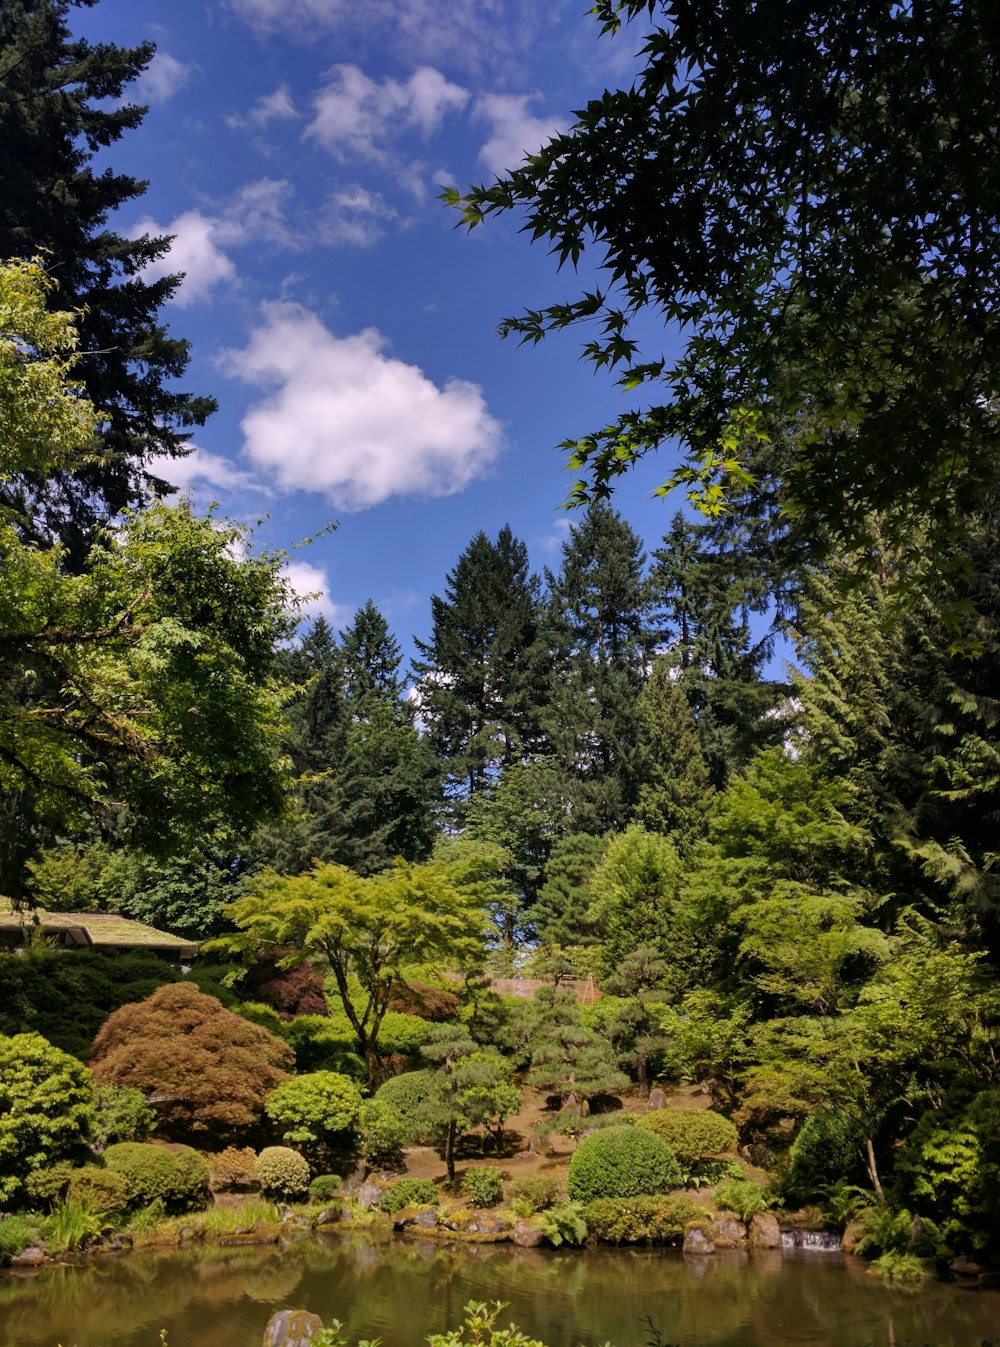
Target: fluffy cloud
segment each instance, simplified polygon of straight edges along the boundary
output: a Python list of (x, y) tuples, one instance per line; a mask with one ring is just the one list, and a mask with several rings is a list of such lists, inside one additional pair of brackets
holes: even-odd
[(323, 616), (335, 627), (344, 626), (350, 619), (352, 610), (347, 606), (334, 603), (329, 595), (330, 581), (325, 569), (306, 562), (288, 561), (282, 567), (282, 574), (294, 594), (301, 600), (297, 610), (304, 618)]
[(233, 281), (236, 276), (236, 268), (230, 257), (217, 245), (217, 222), (195, 209), (183, 213), (164, 227), (148, 216), (139, 220), (130, 233), (136, 238), (148, 233), (152, 235), (170, 234), (174, 238), (168, 251), (145, 268), (144, 279), (153, 280), (169, 274), (184, 273), (184, 279), (173, 301), (183, 308), (208, 297), (219, 284)]
[(385, 354), (385, 339), (372, 328), (344, 338), (333, 336), (316, 315), (295, 304), (266, 305), (263, 323), (244, 349), (225, 353), (223, 368), (269, 393), (250, 407), (242, 422), (246, 454), (257, 467), (271, 475), (281, 489), (321, 492), (340, 509), (356, 512), (398, 495), (444, 496), (458, 492), (489, 468), (500, 449), (502, 428), (488, 410), (479, 385), (453, 378), (439, 388), (421, 369)]
[(261, 129), (275, 121), (295, 119), (298, 115), (287, 86), (281, 85), (271, 94), (258, 96), (246, 114), (227, 116), (227, 124), (234, 129), (252, 128)]
[(539, 95), (509, 95), (492, 94), (481, 96), (476, 103), (473, 115), (476, 120), (487, 123), (490, 128), (489, 138), (479, 152), (479, 157), (493, 173), (499, 176), (516, 167), (529, 155), (536, 153), (548, 140), (566, 128), (566, 123), (558, 119), (537, 117), (528, 109)]
[(356, 159), (385, 161), (391, 141), (407, 130), (416, 130), (426, 138), (437, 128), (447, 113), (462, 110), (469, 98), (468, 91), (446, 79), (438, 70), (422, 66), (404, 83), (388, 77), (381, 81), (373, 80), (355, 65), (337, 65), (329, 72), (328, 81), (314, 99), (315, 117), (305, 132), (341, 161)]
[(257, 476), (240, 468), (230, 458), (196, 447), (187, 455), (180, 458), (157, 456), (150, 460), (148, 466), (151, 473), (181, 490), (194, 491), (199, 485), (226, 491), (247, 491), (256, 494), (268, 494), (268, 488)]
[(134, 101), (157, 104), (167, 101), (187, 83), (195, 67), (190, 64), (184, 64), (166, 52), (159, 51), (154, 56), (149, 66), (139, 77), (134, 87)]

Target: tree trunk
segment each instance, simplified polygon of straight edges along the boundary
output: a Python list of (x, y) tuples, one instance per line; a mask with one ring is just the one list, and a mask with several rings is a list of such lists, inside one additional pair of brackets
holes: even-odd
[(446, 1165), (449, 1182), (454, 1184), (455, 1178), (455, 1152), (457, 1132), (457, 1123), (454, 1117), (449, 1121), (446, 1141), (445, 1154)]
[(636, 1058), (636, 1063), (638, 1082), (640, 1097), (643, 1099), (648, 1099), (650, 1092), (647, 1058), (644, 1054), (638, 1054)]
[(865, 1155), (866, 1169), (880, 1202), (885, 1203), (885, 1196), (880, 1182), (872, 1139), (866, 1136), (865, 1141), (866, 1154)]

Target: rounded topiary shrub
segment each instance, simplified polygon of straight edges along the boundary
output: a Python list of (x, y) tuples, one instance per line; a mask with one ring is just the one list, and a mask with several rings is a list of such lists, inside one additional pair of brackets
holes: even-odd
[(398, 1107), (389, 1100), (377, 1097), (363, 1101), (359, 1112), (358, 1123), (363, 1153), (370, 1159), (392, 1156), (399, 1152), (408, 1142), (412, 1129)]
[(473, 1207), (492, 1207), (499, 1203), (503, 1194), (503, 1175), (501, 1170), (494, 1166), (476, 1166), (468, 1169), (462, 1178), (462, 1191)]
[(657, 1194), (682, 1185), (682, 1174), (675, 1156), (663, 1140), (652, 1132), (620, 1124), (597, 1131), (582, 1140), (571, 1160), (568, 1177), (568, 1192), (571, 1200), (587, 1203), (602, 1197), (626, 1197)]
[(125, 1176), (121, 1173), (94, 1165), (87, 1165), (73, 1172), (68, 1188), (67, 1201), (85, 1204), (92, 1212), (101, 1214), (123, 1212), (130, 1203), (129, 1183)]
[(286, 1198), (300, 1197), (308, 1191), (310, 1176), (309, 1165), (300, 1153), (288, 1147), (275, 1146), (266, 1148), (258, 1155), (255, 1170), (257, 1179), (262, 1189), (268, 1196)]
[(219, 1152), (206, 1154), (206, 1161), (209, 1166), (211, 1188), (215, 1192), (252, 1190), (259, 1187), (256, 1175), (256, 1151), (251, 1147), (228, 1147)]
[(203, 1158), (190, 1147), (180, 1146), (169, 1149), (149, 1143), (126, 1142), (109, 1146), (104, 1154), (105, 1168), (121, 1175), (126, 1181), (129, 1205), (144, 1206), (159, 1200), (166, 1210), (178, 1212), (202, 1208), (207, 1204), (209, 1196), (209, 1168)]
[(375, 1099), (393, 1105), (408, 1125), (407, 1144), (421, 1144), (433, 1142), (434, 1138), (426, 1129), (422, 1129), (410, 1121), (419, 1114), (419, 1110), (433, 1090), (436, 1083), (434, 1070), (424, 1069), (394, 1076), (385, 1081), (376, 1092)]
[(736, 1150), (738, 1143), (738, 1132), (733, 1123), (720, 1114), (708, 1109), (686, 1108), (667, 1108), (653, 1111), (637, 1118), (637, 1126), (658, 1136), (665, 1142), (683, 1166), (688, 1168), (705, 1158)]
[(320, 1202), (326, 1202), (338, 1194), (342, 1184), (341, 1176), (334, 1174), (319, 1174), (309, 1184), (308, 1192), (311, 1201)]

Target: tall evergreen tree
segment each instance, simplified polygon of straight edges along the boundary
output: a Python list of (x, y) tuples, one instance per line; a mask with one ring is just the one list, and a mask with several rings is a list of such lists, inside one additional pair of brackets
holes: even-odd
[(482, 531), (474, 538), (448, 576), (445, 596), (432, 596), (432, 632), (429, 642), (415, 642), (423, 658), (413, 666), (419, 680), (420, 714), (436, 754), (444, 762), (453, 794), (461, 800), (484, 789), (497, 768), (517, 761), (540, 746), (539, 705), (546, 664), (544, 645), (540, 640), (541, 616), (538, 579), (529, 573), (527, 548), (505, 525), (494, 543)]
[(355, 714), (361, 714), (361, 708), (377, 698), (388, 704), (403, 705), (404, 682), (398, 675), (403, 656), (401, 646), (392, 634), (386, 620), (370, 598), (356, 613), (352, 623), (341, 635), (341, 657), (345, 696)]
[(679, 850), (685, 850), (704, 834), (713, 791), (708, 768), (689, 703), (680, 685), (680, 670), (670, 661), (662, 657), (656, 661), (638, 702), (638, 739), (640, 752), (638, 818), (648, 830), (669, 835)]
[(778, 741), (783, 730), (781, 720), (769, 715), (785, 691), (783, 686), (763, 677), (764, 666), (771, 653), (771, 633), (757, 638), (750, 627), (750, 613), (762, 613), (769, 597), (752, 558), (741, 553), (737, 541), (728, 538), (728, 547), (719, 548), (720, 532), (677, 513), (663, 541), (664, 545), (654, 552), (649, 584), (659, 637), (681, 671), (680, 683), (693, 713), (713, 786), (721, 790), (730, 773), (746, 763), (756, 749)]
[(636, 708), (653, 639), (647, 620), (648, 607), (643, 576), (644, 555), (641, 542), (626, 521), (607, 504), (591, 505), (564, 545), (559, 576), (549, 576), (553, 617), (557, 640), (547, 725), (554, 750), (577, 794), (575, 825), (578, 830), (600, 832), (624, 826), (634, 812), (638, 793)]
[(153, 454), (183, 454), (190, 427), (203, 423), (215, 402), (178, 390), (175, 383), (188, 363), (188, 343), (168, 336), (158, 310), (177, 288), (179, 275), (145, 282), (140, 269), (168, 251), (167, 237), (125, 238), (107, 224), (115, 209), (143, 194), (145, 183), (131, 176), (93, 168), (94, 155), (140, 124), (145, 108), (125, 101), (125, 90), (150, 63), (155, 49), (150, 42), (131, 49), (73, 39), (68, 22), (72, 7), (96, 0), (12, 0), (0, 8), (0, 257), (44, 255), (55, 283), (50, 299), (51, 308), (77, 310), (82, 358), (76, 371), (98, 412), (99, 430), (96, 460), (77, 469), (44, 474), (26, 469), (2, 486), (2, 500), (17, 510), (25, 529), (41, 539), (60, 536), (79, 565), (98, 518), (140, 503), (146, 483), (167, 487), (148, 475), (146, 464)]

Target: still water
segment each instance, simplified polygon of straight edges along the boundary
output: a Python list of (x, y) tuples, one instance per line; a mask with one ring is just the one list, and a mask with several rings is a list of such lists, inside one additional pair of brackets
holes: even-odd
[(918, 1291), (891, 1290), (867, 1275), (863, 1266), (838, 1254), (765, 1252), (721, 1254), (694, 1260), (674, 1250), (527, 1251), (507, 1245), (447, 1247), (435, 1242), (368, 1243), (356, 1237), (306, 1241), (289, 1249), (255, 1248), (133, 1253), (21, 1276), (0, 1273), (0, 1344), (4, 1347), (156, 1347), (165, 1328), (169, 1347), (260, 1347), (264, 1327), (275, 1309), (308, 1308), (327, 1321), (339, 1317), (351, 1337), (380, 1337), (385, 1347), (419, 1347), (427, 1335), (459, 1324), (469, 1299), (509, 1301), (504, 1317), (554, 1347), (646, 1346), (654, 1324), (664, 1342), (689, 1347), (779, 1347), (783, 1344), (890, 1347), (933, 1343), (941, 1347), (969, 1347), (1000, 1334), (1000, 1292), (973, 1292), (936, 1284)]

